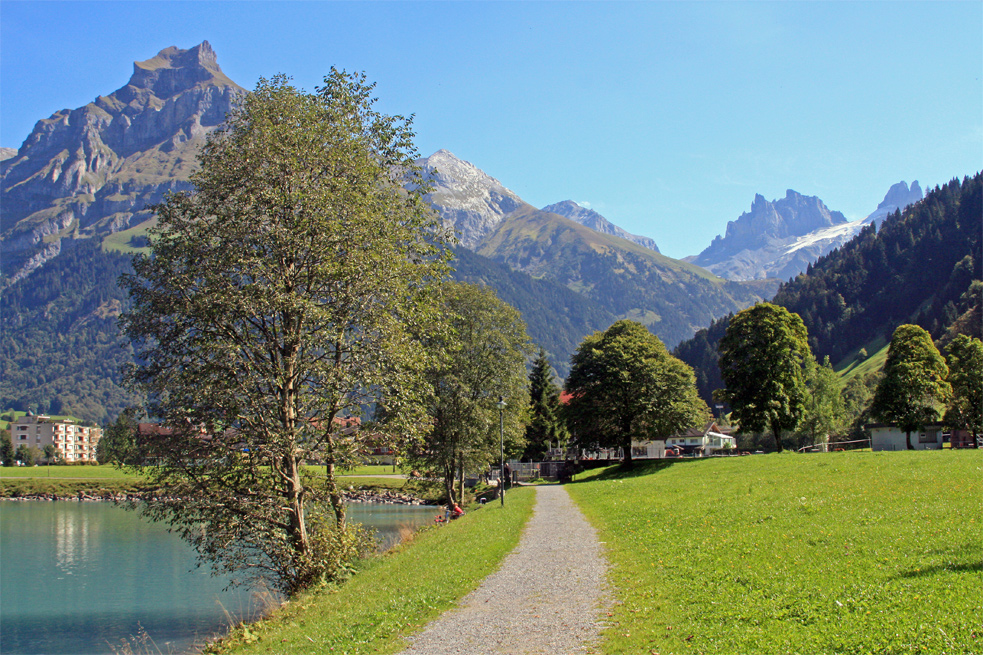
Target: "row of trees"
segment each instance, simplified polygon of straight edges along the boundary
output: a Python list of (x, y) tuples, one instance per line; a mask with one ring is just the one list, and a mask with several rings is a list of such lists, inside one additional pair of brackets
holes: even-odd
[(883, 373), (872, 396), (865, 396), (855, 382), (843, 395), (827, 356), (820, 366), (812, 356), (805, 326), (798, 315), (771, 303), (760, 303), (733, 316), (720, 343), (720, 371), (726, 385), (715, 396), (730, 405), (742, 431), (759, 433), (771, 429), (778, 451), (783, 450), (783, 433), (798, 430), (819, 444), (842, 427), (846, 400), (865, 405), (862, 416), (883, 420), (907, 431), (907, 447), (911, 449), (910, 433), (941, 419), (951, 428), (969, 430), (974, 436), (983, 430), (983, 342), (967, 335), (957, 335), (947, 347), (949, 365), (939, 352), (927, 331), (917, 325), (899, 325), (892, 337)]

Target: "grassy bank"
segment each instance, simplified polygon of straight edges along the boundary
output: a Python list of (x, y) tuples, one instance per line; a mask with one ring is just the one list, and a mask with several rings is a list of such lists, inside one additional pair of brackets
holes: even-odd
[(610, 580), (620, 601), (609, 621), (602, 646), (604, 653), (891, 653), (983, 653), (981, 562), (983, 554), (980, 507), (983, 496), (983, 452), (938, 452), (791, 454), (645, 464), (626, 476), (613, 468), (591, 473), (568, 488), (606, 542), (613, 568)]
[(535, 496), (533, 489), (517, 489), (508, 496), (508, 503), (503, 509), (497, 502), (474, 509), (455, 522), (421, 532), (410, 542), (385, 555), (367, 561), (363, 569), (348, 582), (340, 586), (311, 592), (298, 598), (267, 620), (236, 631), (213, 651), (224, 653), (330, 653), (334, 655), (380, 654), (397, 652), (406, 646), (405, 637), (419, 631), (425, 624), (453, 606), (457, 600), (476, 588), (485, 577), (497, 569), (502, 559), (517, 545), (522, 528), (531, 513)]
[(117, 469), (110, 465), (97, 466), (48, 466), (26, 467), (0, 467), (0, 498), (13, 498), (37, 495), (53, 495), (61, 498), (76, 497), (81, 494), (98, 497), (112, 495), (136, 493), (146, 490), (147, 486), (138, 475)]

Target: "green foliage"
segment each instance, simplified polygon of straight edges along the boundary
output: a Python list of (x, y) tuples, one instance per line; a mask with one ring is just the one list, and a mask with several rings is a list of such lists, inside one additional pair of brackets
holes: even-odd
[(842, 434), (846, 429), (848, 423), (845, 403), (842, 395), (839, 378), (833, 370), (827, 356), (821, 366), (810, 360), (806, 373), (806, 383), (807, 395), (803, 415), (794, 436), (794, 441), (791, 445), (796, 448), (829, 442), (830, 437)]
[(539, 354), (535, 360), (529, 375), (530, 416), (525, 435), (526, 445), (522, 456), (525, 461), (540, 461), (549, 450), (551, 442), (565, 443), (569, 435), (560, 416), (560, 390), (554, 381), (553, 372), (544, 352), (541, 348)]
[(944, 359), (935, 346), (928, 332), (918, 326), (907, 324), (898, 327), (895, 331), (890, 344), (883, 377), (878, 386), (871, 404), (871, 414), (876, 418), (895, 425), (906, 432), (907, 449), (913, 449), (909, 434), (939, 419), (941, 408), (951, 393), (951, 388), (946, 379), (949, 372)]
[[(523, 448), (523, 425), (529, 401), (525, 364), (530, 348), (525, 326), (516, 310), (499, 300), (490, 288), (454, 282), (441, 284), (442, 325), (430, 326), (422, 341), (423, 348), (436, 355), (426, 375), (430, 431), (421, 443), (408, 454), (412, 467), (426, 472), (427, 476), (443, 480), (448, 504), (460, 502), (463, 491), (455, 494), (454, 481), (463, 479), (464, 473), (478, 473), (500, 457), (503, 419), (508, 454), (518, 454)], [(497, 406), (500, 396), (506, 400), (504, 416)]]
[(29, 277), (16, 283), (0, 294), (0, 363), (0, 406), (22, 411), (32, 408), (41, 414), (71, 414), (90, 421), (105, 422), (128, 406), (140, 402), (140, 398), (122, 389), (120, 368), (132, 360), (132, 350), (121, 342), (116, 322), (117, 314), (128, 305), (127, 294), (116, 285), (117, 277), (131, 270), (130, 257), (101, 251), (94, 240), (82, 240), (65, 247), (61, 255), (46, 263)]
[[(120, 323), (138, 348), (137, 366), (127, 375), (131, 385), (150, 399), (149, 415), (161, 417), (167, 430), (143, 441), (141, 454), (156, 463), (145, 471), (169, 496), (146, 503), (147, 515), (167, 522), (196, 548), (201, 558), (245, 581), (257, 576), (290, 595), (317, 579), (331, 579), (340, 569), (336, 554), (356, 551), (358, 539), (346, 530), (343, 498), (335, 480), (335, 467), (346, 464), (358, 445), (344, 420), (385, 397), (407, 433), (419, 430), (421, 374), (428, 353), (411, 338), (434, 320), (427, 298), (429, 284), (447, 273), (441, 229), (423, 198), (426, 188), (415, 169), (410, 120), (377, 113), (366, 78), (333, 70), (314, 95), (296, 90), (284, 76), (262, 81), (227, 118), (226, 127), (211, 135), (199, 158), (201, 167), (192, 177), (194, 194), (174, 194), (155, 209), (159, 223), (150, 231), (153, 256), (134, 258), (134, 274), (122, 277), (134, 303)], [(327, 484), (312, 485), (302, 468), (304, 461), (326, 462)], [(419, 182), (411, 192), (402, 188), (407, 175)]]
[(596, 529), (612, 564), (609, 577), (616, 600), (596, 651), (603, 653), (680, 653), (784, 655), (789, 653), (970, 654), (980, 652), (980, 544), (983, 540), (978, 500), (983, 496), (980, 451), (944, 451), (933, 452), (794, 454), (696, 460), (638, 467), (628, 476), (603, 471), (567, 487)]
[(783, 449), (781, 432), (797, 428), (804, 413), (808, 394), (805, 381), (805, 368), (813, 362), (807, 339), (807, 332), (800, 317), (779, 306), (768, 303), (760, 303), (739, 313), (732, 318), (720, 343), (720, 370), (727, 387), (719, 396), (733, 407), (732, 417), (739, 423), (741, 431), (760, 432), (771, 427), (779, 452)]
[(14, 456), (16, 461), (20, 462), (24, 466), (33, 466), (38, 458), (37, 448), (29, 447), (25, 444), (21, 444), (17, 448)]
[(631, 465), (631, 441), (662, 439), (704, 422), (710, 417), (709, 410), (697, 394), (692, 369), (669, 353), (661, 341), (640, 323), (622, 319), (603, 332), (598, 332), (584, 339), (573, 358), (571, 371), (564, 388), (572, 395), (564, 411), (573, 441), (581, 448), (606, 447), (619, 447), (623, 449), (625, 464)]
[(961, 334), (951, 341), (946, 350), (946, 358), (949, 371), (947, 380), (952, 390), (952, 395), (947, 407), (944, 419), (945, 424), (951, 427), (970, 431), (974, 436), (983, 433), (983, 341)]
[(129, 408), (121, 413), (113, 423), (106, 427), (96, 449), (97, 460), (102, 464), (133, 465), (140, 463), (139, 451), (137, 443), (137, 437), (138, 423), (136, 419), (138, 410), (134, 408)]
[(0, 461), (2, 461), (2, 466), (7, 467), (14, 467), (15, 454), (9, 430), (5, 429), (0, 430)]

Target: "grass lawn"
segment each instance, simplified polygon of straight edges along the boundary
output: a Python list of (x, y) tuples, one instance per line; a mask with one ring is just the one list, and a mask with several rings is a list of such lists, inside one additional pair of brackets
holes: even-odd
[(983, 498), (983, 454), (979, 451), (795, 454), (664, 462), (643, 465), (626, 475), (613, 468), (582, 475), (568, 489), (600, 533), (613, 566), (610, 578), (619, 601), (609, 621), (601, 648), (604, 653), (832, 654), (837, 653), (983, 653), (983, 536), (980, 505)]
[(52, 465), (54, 466), (39, 465), (35, 467), (0, 467), (0, 480), (36, 478), (67, 479), (89, 479), (138, 480), (138, 475), (118, 469), (112, 465), (78, 466)]
[(311, 592), (299, 597), (265, 621), (235, 630), (227, 640), (212, 651), (225, 653), (303, 653), (345, 655), (394, 653), (406, 647), (405, 637), (416, 633), (428, 622), (455, 605), (457, 600), (476, 588), (484, 578), (496, 570), (504, 557), (517, 545), (523, 526), (531, 514), (535, 496), (532, 489), (517, 489), (509, 494), (506, 507), (491, 503), (468, 512), (464, 517), (447, 525), (424, 530), (408, 543), (387, 554), (368, 560), (362, 570), (345, 584)]

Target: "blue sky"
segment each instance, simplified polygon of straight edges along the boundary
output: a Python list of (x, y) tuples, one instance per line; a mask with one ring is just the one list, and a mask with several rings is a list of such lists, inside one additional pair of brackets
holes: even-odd
[(261, 77), (283, 72), (311, 91), (332, 66), (365, 72), (375, 82), (383, 111), (416, 115), (417, 146), (424, 156), (444, 147), (488, 173), (538, 207), (567, 199), (586, 203), (626, 230), (653, 237), (664, 253), (677, 258), (698, 253), (760, 194), (769, 199), (784, 197), (787, 188), (818, 197), (853, 220), (872, 211), (893, 182), (919, 180), (924, 189), (983, 169), (983, 2), (846, 3), (580, 2), (24, 2), (1, 0), (0, 5), (0, 146), (19, 147), (37, 120), (64, 108), (76, 108), (127, 83), (134, 60), (146, 60), (171, 44), (185, 49), (208, 39), (227, 75), (248, 89)]

